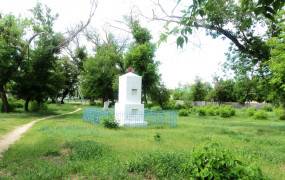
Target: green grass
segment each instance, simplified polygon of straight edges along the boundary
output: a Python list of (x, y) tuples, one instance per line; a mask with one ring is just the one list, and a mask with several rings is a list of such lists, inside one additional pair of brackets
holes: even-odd
[[(265, 175), (271, 179), (285, 179), (285, 121), (280, 121), (276, 115), (272, 112), (268, 112), (268, 120), (256, 120), (252, 117), (248, 117), (246, 111), (240, 109), (232, 118), (223, 118), (216, 116), (205, 116), (201, 117), (192, 114), (188, 117), (179, 117), (177, 128), (122, 128), (113, 130), (104, 128), (102, 125), (93, 125), (83, 121), (81, 112), (40, 122), (33, 127), (24, 137), (10, 148), (4, 155), (3, 159), (0, 163), (0, 178), (15, 179), (59, 179), (66, 178), (83, 179), (87, 177), (91, 179), (142, 179), (142, 175), (132, 174), (127, 172), (127, 163), (142, 154), (156, 152), (168, 152), (187, 153), (191, 152), (193, 148), (213, 142), (218, 142), (225, 148), (230, 150), (237, 158), (248, 164), (252, 163), (260, 167)], [(60, 112), (72, 108), (65, 106), (58, 106)], [(160, 137), (158, 142), (157, 138), (158, 133)], [(24, 120), (20, 115), (16, 115)]]
[(63, 106), (62, 105), (51, 104), (49, 107), (48, 111), (44, 112), (32, 113), (33, 112), (27, 113), (25, 113), (24, 114), (23, 109), (16, 109), (16, 112), (6, 113), (0, 113), (0, 137), (13, 129), (18, 126), (29, 122), (38, 118), (50, 115), (62, 114), (63, 113), (72, 111), (76, 109), (78, 107), (75, 105), (67, 104)]

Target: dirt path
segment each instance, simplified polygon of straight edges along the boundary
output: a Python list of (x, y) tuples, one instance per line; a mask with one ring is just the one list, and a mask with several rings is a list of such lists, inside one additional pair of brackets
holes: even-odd
[(58, 115), (54, 115), (45, 117), (43, 118), (37, 119), (31, 122), (20, 126), (16, 128), (2, 137), (0, 139), (0, 158), (2, 157), (2, 153), (8, 150), (9, 146), (13, 144), (18, 140), (19, 140), (24, 133), (28, 130), (36, 123), (40, 121), (53, 118), (70, 114), (72, 114), (81, 110), (81, 108), (79, 108), (74, 111), (71, 112)]

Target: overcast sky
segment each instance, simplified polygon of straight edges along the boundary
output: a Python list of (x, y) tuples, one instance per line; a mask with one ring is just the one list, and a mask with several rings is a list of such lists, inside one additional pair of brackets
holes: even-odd
[[(224, 54), (227, 50), (229, 43), (226, 41), (219, 39), (213, 39), (210, 37), (205, 35), (202, 30), (194, 33), (190, 38), (190, 43), (182, 49), (178, 49), (175, 43), (175, 38), (171, 37), (167, 42), (160, 45), (156, 52), (156, 59), (161, 63), (159, 68), (163, 81), (167, 87), (172, 88), (176, 87), (180, 84), (192, 83), (197, 75), (203, 79), (203, 80), (211, 82), (212, 78), (215, 74), (221, 74), (221, 66), (225, 59), (226, 58)], [(99, 30), (105, 29), (111, 32), (114, 32), (118, 39), (122, 39), (128, 36), (128, 34), (121, 30), (110, 27), (109, 24), (124, 28), (124, 26), (116, 22), (118, 20), (122, 20), (123, 15), (129, 15), (131, 11), (134, 12), (141, 12), (144, 16), (152, 17), (152, 9), (155, 9), (159, 13), (152, 0), (98, 0), (98, 7), (94, 17), (92, 20), (91, 26)], [(81, 21), (86, 20), (88, 16), (90, 7), (90, 0), (39, 0), (44, 4), (48, 5), (54, 12), (60, 14), (55, 26), (57, 31), (65, 32), (66, 28)], [(0, 12), (9, 13), (26, 17), (31, 15), (28, 10), (35, 6), (37, 0), (0, 0)], [(140, 22), (151, 31), (155, 43), (157, 41), (160, 33), (163, 32), (163, 22), (154, 21), (150, 21), (140, 16)], [(175, 4), (175, 0), (160, 0), (167, 11), (170, 11)], [(179, 13), (179, 7), (176, 12)]]

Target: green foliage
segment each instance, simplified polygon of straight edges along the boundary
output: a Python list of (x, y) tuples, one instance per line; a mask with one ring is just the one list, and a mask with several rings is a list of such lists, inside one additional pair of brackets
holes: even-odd
[(102, 120), (102, 123), (105, 128), (112, 129), (118, 129), (119, 128), (119, 124), (112, 119), (110, 118), (106, 118)]
[(191, 96), (193, 101), (205, 101), (208, 94), (211, 89), (211, 88), (210, 84), (207, 83), (203, 83), (201, 79), (197, 78), (196, 78), (195, 82), (191, 87)]
[(242, 76), (240, 77), (236, 77), (236, 81), (234, 85), (234, 92), (235, 100), (240, 103), (243, 104), (246, 102), (248, 102), (254, 100), (256, 97), (253, 95), (256, 94), (257, 88), (257, 83), (255, 79), (251, 79), (246, 76)]
[(213, 97), (212, 97), (215, 101), (220, 102), (235, 102), (236, 100), (234, 92), (234, 86), (235, 84), (233, 80), (229, 80), (217, 79), (215, 81)]
[(270, 82), (273, 87), (272, 89), (278, 99), (283, 106), (285, 105), (285, 86), (284, 88), (285, 80), (285, 54), (284, 50), (285, 46), (284, 44), (285, 38), (285, 26), (283, 21), (282, 23), (282, 19), (284, 22), (284, 17), (285, 11), (281, 11), (280, 14), (281, 18), (281, 22), (278, 25), (280, 29), (281, 34), (280, 32), (279, 36), (272, 38), (268, 41), (268, 44), (271, 48), (271, 57), (269, 62), (269, 66), (272, 73), (272, 77), (270, 81)]
[(141, 26), (138, 21), (132, 21), (131, 24), (132, 33), (135, 41), (131, 46), (125, 56), (125, 68), (131, 67), (134, 68), (135, 72), (141, 76), (142, 76), (142, 89), (143, 97), (144, 101), (147, 101), (147, 95), (162, 93), (164, 96), (163, 100), (157, 100), (157, 96), (155, 100), (162, 104), (161, 102), (165, 102), (168, 96), (164, 88), (157, 88), (163, 91), (157, 91), (156, 85), (159, 85), (160, 77), (158, 73), (158, 67), (159, 63), (154, 60), (155, 49), (155, 45), (150, 42), (151, 37), (149, 31)]
[(163, 109), (159, 106), (154, 106), (150, 108), (152, 109), (150, 110), (157, 111), (161, 111)]
[(175, 179), (179, 178), (186, 179), (239, 179), (243, 178), (250, 179), (265, 179), (264, 175), (259, 168), (249, 164), (242, 162), (235, 157), (232, 153), (227, 150), (223, 149), (220, 145), (216, 144), (212, 144), (199, 148), (194, 149), (190, 156), (185, 154), (173, 153), (157, 153), (146, 154), (135, 160), (128, 162), (128, 171), (133, 173), (137, 173), (141, 174), (146, 178), (150, 176), (159, 179)]
[(197, 114), (200, 116), (206, 116), (207, 112), (205, 108), (204, 107), (200, 107), (196, 109)]
[(285, 112), (284, 108), (280, 107), (275, 108), (273, 110), (275, 115), (279, 117), (280, 120), (285, 120)]
[(154, 136), (154, 140), (157, 142), (160, 142), (161, 140), (161, 135), (158, 133), (157, 132)]
[(63, 81), (63, 85), (61, 89), (58, 90), (58, 92), (57, 97), (61, 96), (61, 104), (65, 103), (64, 102), (64, 98), (68, 95), (74, 95), (75, 92), (77, 88), (76, 86), (78, 82), (78, 79), (79, 71), (76, 65), (67, 57), (64, 57), (57, 62), (58, 64), (57, 66), (60, 72), (62, 72)]
[(235, 115), (235, 109), (231, 106), (221, 106), (219, 112), (220, 116), (224, 118), (230, 117)]
[(182, 167), (187, 175), (195, 179), (205, 179), (209, 178), (218, 179), (238, 179), (242, 178), (253, 179), (265, 179), (260, 169), (242, 162), (235, 157), (232, 153), (227, 150), (223, 149), (220, 145), (216, 144), (211, 144), (198, 149), (194, 149), (191, 157), (191, 161), (186, 162)]
[(118, 64), (122, 63), (122, 55), (118, 48), (118, 47), (115, 41), (112, 41), (98, 46), (96, 49), (96, 55), (93, 57), (89, 57), (84, 63), (84, 71), (82, 74), (82, 85), (81, 87), (83, 95), (88, 99), (93, 100), (97, 99), (108, 100), (113, 100), (117, 94), (117, 90), (114, 86), (115, 82), (117, 79), (120, 72), (118, 68)]
[(41, 103), (34, 101), (33, 100), (30, 104), (30, 110), (33, 112), (44, 112), (48, 110), (48, 107), (46, 103)]
[(88, 160), (101, 158), (106, 148), (102, 145), (94, 141), (88, 140), (86, 141), (75, 141), (69, 142), (65, 144), (65, 147), (70, 149), (71, 151), (71, 153), (69, 157), (72, 160)]
[(23, 102), (24, 101), (13, 98), (9, 98), (9, 105), (11, 105), (15, 107), (16, 108), (23, 108)]
[(256, 111), (256, 109), (254, 108), (247, 108), (246, 111), (247, 115), (250, 117), (254, 115)]
[(272, 112), (273, 110), (273, 106), (271, 105), (266, 105), (262, 107), (262, 111), (263, 110), (267, 112)]
[(6, 93), (6, 84), (14, 80), (17, 74), (22, 67), (22, 62), (23, 64), (24, 58), (25, 44), (23, 38), (27, 25), (24, 20), (17, 18), (12, 15), (4, 15), (3, 17), (1, 13), (0, 22), (0, 78), (0, 95), (2, 102), (1, 111), (5, 112), (9, 112), (9, 106)]
[(169, 100), (170, 96), (169, 90), (162, 84), (158, 84), (160, 85), (155, 85), (152, 89), (150, 93), (151, 100), (155, 103), (156, 103), (162, 108), (166, 108)]
[(186, 109), (180, 109), (178, 113), (179, 116), (188, 116), (189, 115), (189, 111)]
[(279, 120), (285, 120), (285, 114), (279, 116)]
[(174, 107), (174, 109), (180, 110), (181, 109), (185, 109), (186, 107), (184, 103), (185, 102), (177, 101), (176, 100)]
[(140, 44), (149, 43), (151, 39), (152, 38), (149, 30), (145, 28), (144, 28), (140, 25), (138, 21), (133, 21), (135, 22), (131, 22), (131, 26), (132, 34), (136, 42), (136, 43)]
[(220, 115), (219, 114), (220, 112), (219, 111), (220, 107), (218, 106), (211, 105), (209, 106), (204, 106), (205, 110), (206, 110), (206, 114), (212, 116)]
[(183, 158), (181, 154), (170, 153), (166, 153), (154, 152), (156, 153), (144, 154), (138, 158), (129, 162), (127, 166), (128, 173), (129, 172), (134, 173), (138, 173), (143, 174), (146, 178), (147, 176), (154, 177), (160, 179), (167, 179), (175, 177), (179, 177), (181, 164), (184, 162), (184, 156)]
[(35, 36), (29, 41), (33, 41), (33, 46), (29, 46), (29, 52), (28, 56), (21, 69), (15, 81), (16, 82), (13, 87), (13, 94), (19, 98), (23, 99), (28, 102), (34, 100), (41, 104), (49, 98), (55, 98), (63, 88), (65, 83), (64, 71), (61, 63), (58, 62), (58, 56), (60, 53), (60, 48), (57, 47), (62, 43), (63, 39), (63, 34), (54, 32), (53, 26), (56, 19), (57, 19), (57, 15), (52, 13), (51, 9), (39, 3), (31, 10), (33, 14), (32, 25)]
[(259, 110), (255, 112), (253, 118), (254, 116), (254, 119), (260, 120), (264, 120), (268, 118), (268, 117), (267, 113), (263, 110)]

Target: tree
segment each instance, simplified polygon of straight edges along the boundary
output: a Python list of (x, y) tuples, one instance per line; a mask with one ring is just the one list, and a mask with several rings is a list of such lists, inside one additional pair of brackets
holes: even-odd
[(117, 65), (122, 61), (122, 52), (119, 51), (116, 43), (113, 39), (113, 41), (108, 43), (104, 43), (96, 47), (96, 53), (94, 57), (89, 57), (84, 63), (84, 70), (82, 74), (81, 88), (84, 96), (92, 101), (96, 99), (102, 99), (103, 102), (107, 100), (114, 100), (116, 94), (116, 90), (113, 86), (116, 80), (117, 75), (119, 74), (120, 70)]
[(210, 89), (211, 89), (211, 86), (207, 83), (203, 83), (201, 79), (197, 77), (194, 84), (192, 85), (191, 86), (191, 96), (193, 101), (205, 101)]
[(249, 102), (256, 99), (257, 95), (256, 96), (256, 91), (257, 83), (255, 79), (251, 79), (246, 76), (238, 78), (234, 84), (234, 93), (237, 101), (240, 103), (244, 104), (245, 102)]
[(268, 42), (268, 44), (271, 48), (271, 57), (269, 62), (269, 66), (272, 73), (272, 77), (270, 81), (270, 82), (273, 87), (272, 89), (274, 93), (278, 95), (274, 97), (279, 97), (279, 101), (285, 109), (285, 50), (285, 30), (284, 17), (285, 11), (281, 11), (279, 16), (283, 18), (283, 21), (282, 21), (278, 24), (281, 30), (281, 32), (277, 37), (271, 38)]
[(23, 20), (17, 18), (12, 15), (4, 15), (2, 18), (0, 15), (0, 94), (2, 102), (1, 112), (9, 112), (9, 105), (7, 97), (6, 92), (5, 86), (14, 78), (18, 71), (21, 66), (24, 59), (24, 55), (26, 46), (23, 40), (23, 37), (25, 33), (25, 29), (26, 25)]
[[(229, 49), (227, 67), (232, 69), (238, 76), (240, 72), (252, 79), (253, 76), (258, 79), (258, 85), (262, 91), (262, 94), (266, 96), (268, 93), (267, 87), (269, 87), (270, 75), (270, 70), (267, 63), (270, 58), (270, 48), (266, 42), (270, 37), (275, 37), (281, 32), (275, 15), (284, 7), (285, 1), (275, 0), (270, 1), (266, 0), (259, 0), (255, 1), (249, 0), (238, 1), (232, 0), (193, 0), (192, 3), (187, 6), (181, 11), (181, 15), (170, 14), (166, 12), (162, 5), (158, 2), (158, 6), (163, 14), (165, 15), (164, 18), (159, 18), (154, 12), (154, 19), (159, 20), (166, 21), (168, 25), (171, 23), (175, 23), (175, 28), (168, 28), (172, 26), (166, 26), (166, 33), (161, 34), (161, 41), (166, 40), (168, 35), (173, 34), (177, 36), (177, 45), (181, 47), (188, 42), (189, 35), (190, 35), (197, 29), (204, 29), (207, 35), (209, 35), (214, 38), (222, 38), (227, 39), (231, 42), (231, 46)], [(266, 101), (267, 97), (258, 97)], [(261, 26), (264, 31), (260, 32)], [(178, 0), (178, 4), (182, 1)]]
[(61, 99), (60, 103), (63, 104), (64, 104), (64, 100), (67, 95), (71, 95), (74, 94), (77, 87), (76, 87), (78, 80), (79, 71), (76, 65), (72, 63), (68, 57), (63, 57), (58, 61), (58, 65), (59, 69), (63, 76), (62, 76), (64, 79), (63, 87), (59, 94), (60, 97), (61, 95)]
[(213, 98), (214, 100), (220, 102), (218, 103), (225, 102), (235, 102), (236, 100), (235, 94), (234, 92), (234, 88), (235, 84), (233, 80), (229, 80), (217, 79), (215, 80), (214, 91), (214, 96)]
[(62, 34), (54, 32), (53, 28), (54, 22), (57, 18), (57, 14), (54, 15), (48, 7), (43, 8), (43, 6), (38, 3), (32, 10), (34, 16), (32, 20), (33, 29), (37, 37), (34, 43), (34, 48), (30, 50), (29, 56), (26, 59), (22, 69), (20, 69), (19, 73), (16, 79), (16, 83), (13, 91), (16, 96), (25, 100), (25, 110), (28, 111), (28, 105), (31, 100), (34, 100), (38, 102), (39, 106), (46, 100), (50, 97), (56, 97), (58, 93), (63, 87), (64, 81), (62, 71), (60, 71), (57, 62), (58, 58), (57, 56), (60, 52), (59, 46), (64, 40)]
[(151, 95), (151, 89), (155, 89), (152, 87), (158, 84), (160, 77), (158, 73), (158, 62), (154, 61), (155, 45), (150, 42), (151, 38), (151, 35), (149, 31), (141, 26), (138, 21), (133, 21), (132, 23), (131, 21), (131, 26), (132, 34), (135, 40), (136, 41), (132, 44), (125, 57), (125, 68), (131, 67), (134, 68), (135, 72), (142, 76), (142, 90), (144, 102), (147, 103), (147, 95)]
[(169, 101), (170, 96), (170, 92), (169, 91), (163, 84), (158, 84), (160, 85), (154, 86), (152, 87), (156, 89), (152, 89), (151, 91), (151, 95), (150, 96), (153, 102), (158, 104), (161, 108), (165, 108), (167, 105)]

